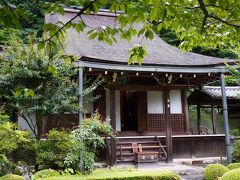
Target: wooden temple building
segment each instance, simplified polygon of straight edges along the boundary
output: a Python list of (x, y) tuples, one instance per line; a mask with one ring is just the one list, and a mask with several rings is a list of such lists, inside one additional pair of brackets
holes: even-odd
[[(104, 83), (99, 87), (95, 93), (101, 95), (101, 98), (87, 107), (87, 113), (93, 113), (97, 108), (103, 119), (109, 119), (112, 126), (118, 133), (116, 139), (112, 139), (106, 138), (106, 156), (113, 165), (117, 162), (134, 161), (133, 144), (138, 146), (141, 145), (142, 152), (158, 152), (158, 160), (166, 160), (170, 163), (173, 158), (216, 157), (226, 156), (226, 149), (229, 150), (230, 145), (228, 139), (224, 134), (202, 135), (192, 135), (190, 131), (188, 113), (187, 90), (191, 88), (200, 87), (215, 81), (222, 80), (222, 87), (223, 99), (225, 98), (224, 91), (225, 86), (223, 80), (224, 74), (228, 72), (224, 65), (225, 61), (232, 65), (235, 61), (205, 56), (188, 52), (182, 53), (179, 49), (168, 44), (158, 37), (156, 34), (153, 40), (142, 39), (142, 37), (133, 37), (130, 42), (121, 39), (117, 36), (117, 42), (111, 46), (97, 40), (89, 40), (86, 33), (79, 33), (72, 29), (67, 29), (66, 50), (67, 54), (78, 56), (79, 60), (77, 64), (79, 68), (80, 92), (83, 91), (82, 82), (83, 77), (91, 78), (101, 75), (104, 79)], [(96, 15), (81, 15), (81, 20), (93, 28), (106, 27), (116, 27), (116, 15), (105, 11), (101, 11)], [(128, 65), (129, 51), (132, 47), (140, 42), (145, 46), (148, 52), (142, 64)], [(60, 21), (64, 23), (74, 16), (79, 11), (72, 9), (65, 9), (65, 15), (55, 14), (49, 14), (45, 15), (45, 22), (57, 24)], [(80, 113), (80, 120), (84, 116)], [(227, 107), (223, 112), (227, 113)], [(83, 102), (80, 97), (80, 104)], [(227, 123), (227, 117), (225, 119)]]

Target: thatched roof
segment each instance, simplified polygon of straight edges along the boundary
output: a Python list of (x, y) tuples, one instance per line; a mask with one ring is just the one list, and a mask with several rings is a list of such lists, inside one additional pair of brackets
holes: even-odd
[[(134, 37), (132, 38), (131, 43), (125, 40), (121, 40), (117, 36), (117, 43), (110, 46), (107, 44), (99, 41), (95, 39), (90, 41), (85, 33), (78, 33), (72, 29), (67, 30), (66, 50), (67, 54), (73, 55), (77, 55), (82, 60), (94, 61), (102, 63), (113, 63), (115, 64), (120, 63), (127, 64), (129, 56), (129, 50), (133, 48), (134, 45), (139, 43), (142, 38)], [(168, 44), (156, 35), (152, 41), (144, 39), (141, 44), (145, 45), (147, 49), (148, 53), (144, 60), (143, 65), (155, 65), (178, 66), (209, 66), (213, 67), (215, 66), (224, 65), (224, 62), (234, 62), (234, 60), (229, 60), (218, 58), (211, 57), (188, 52), (182, 53), (179, 49)], [(90, 26), (94, 28), (98, 28), (100, 26), (108, 26), (112, 27), (117, 24), (115, 22), (115, 17), (112, 13), (101, 12), (97, 15), (83, 15), (81, 16), (85, 23)], [(74, 16), (78, 11), (77, 10), (65, 9), (66, 12), (64, 16), (57, 14), (45, 14), (45, 23), (56, 23), (60, 21), (64, 23)]]

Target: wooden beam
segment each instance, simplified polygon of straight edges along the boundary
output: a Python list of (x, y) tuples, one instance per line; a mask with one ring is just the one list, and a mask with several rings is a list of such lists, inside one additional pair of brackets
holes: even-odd
[[(110, 89), (110, 119), (111, 119), (110, 123), (113, 129), (116, 130), (116, 117), (115, 113), (116, 109), (115, 104), (115, 90), (112, 86)], [(111, 165), (114, 166), (116, 162), (116, 142), (115, 138), (111, 138)]]
[(170, 163), (173, 161), (173, 152), (172, 135), (172, 122), (170, 116), (170, 100), (169, 89), (165, 88), (164, 91), (164, 95), (165, 111), (165, 125), (166, 137), (167, 153), (167, 162)]
[(156, 85), (152, 86), (148, 85), (126, 85), (122, 86), (118, 85), (113, 87), (117, 90), (135, 90), (142, 91), (153, 90), (157, 91), (160, 90), (164, 90), (164, 87), (168, 87), (168, 89), (173, 89), (171, 90), (178, 89), (186, 89), (190, 87), (194, 87), (195, 86), (183, 85), (177, 85), (177, 84), (175, 85), (171, 84), (173, 85), (168, 84), (170, 85)]
[(213, 134), (216, 134), (217, 133), (216, 126), (216, 114), (215, 109), (214, 98), (211, 98), (211, 114), (212, 126)]
[(101, 63), (97, 62), (83, 61), (80, 60), (77, 62), (78, 66), (94, 68), (98, 69), (109, 70), (126, 71), (145, 72), (156, 72), (175, 73), (200, 73), (198, 74), (205, 73), (220, 73), (222, 72), (225, 73), (230, 71), (225, 67), (221, 66), (217, 67), (206, 67), (202, 66), (198, 67), (193, 66), (189, 67), (181, 66), (162, 66), (140, 65), (136, 65), (120, 64)]

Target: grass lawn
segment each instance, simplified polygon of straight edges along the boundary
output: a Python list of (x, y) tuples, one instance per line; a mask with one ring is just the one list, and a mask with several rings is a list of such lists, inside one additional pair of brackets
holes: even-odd
[(140, 180), (141, 179), (140, 177), (147, 177), (145, 176), (154, 177), (158, 177), (156, 178), (151, 178), (154, 179), (168, 179), (168, 177), (173, 177), (170, 179), (175, 180), (180, 180), (180, 177), (177, 175), (171, 172), (167, 171), (155, 171), (145, 170), (129, 169), (125, 169), (115, 168), (113, 169), (101, 169), (95, 170), (92, 174), (88, 175), (72, 175), (60, 176), (44, 178), (38, 178), (38, 180), (46, 180), (44, 179), (53, 180), (78, 180), (87, 180), (91, 179), (92, 180), (111, 179), (115, 179), (115, 178), (119, 179), (123, 179), (136, 177), (137, 180), (138, 178), (137, 179), (138, 176)]

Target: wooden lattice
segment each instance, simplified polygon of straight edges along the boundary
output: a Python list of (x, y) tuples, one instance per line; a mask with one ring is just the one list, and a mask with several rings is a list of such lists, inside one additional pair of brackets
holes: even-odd
[(164, 118), (164, 114), (148, 114), (148, 124), (147, 122), (148, 127), (149, 128), (147, 128), (149, 132), (165, 132), (165, 125)]
[(172, 131), (175, 133), (183, 133), (184, 131), (184, 115), (182, 114), (171, 114), (170, 117), (172, 121)]
[[(149, 132), (165, 132), (165, 115), (163, 114), (148, 114), (147, 119), (148, 117), (147, 122), (148, 128), (147, 128)], [(170, 118), (172, 122), (172, 129), (173, 133), (183, 133), (184, 131), (184, 114), (172, 114), (171, 113)]]

